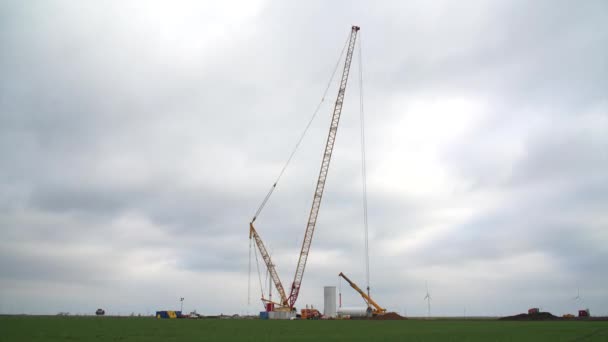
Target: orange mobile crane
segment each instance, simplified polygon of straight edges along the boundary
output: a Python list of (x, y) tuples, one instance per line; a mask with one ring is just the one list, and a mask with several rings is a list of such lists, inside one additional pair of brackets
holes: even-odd
[(357, 26), (352, 26), (348, 42), (348, 47), (338, 93), (334, 108), (326, 144), (317, 183), (300, 253), (295, 275), (288, 296), (284, 289), (275, 267), (267, 250), (253, 224), (277, 184), (275, 182), (250, 223), (249, 236), (251, 240), (253, 238), (263, 259), (275, 287), (279, 293), (280, 299), (280, 303), (273, 302), (269, 299), (262, 298), (264, 304), (270, 303), (276, 306), (275, 311), (295, 311), (294, 306), (298, 297), (311, 245), (326, 181), (337, 132), (339, 122), (344, 100), (345, 92), (358, 31), (361, 29)]

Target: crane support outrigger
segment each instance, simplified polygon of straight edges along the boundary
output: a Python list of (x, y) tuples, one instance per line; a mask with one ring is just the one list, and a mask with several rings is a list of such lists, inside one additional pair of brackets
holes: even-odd
[[(253, 224), (257, 216), (257, 213), (250, 223), (250, 238), (254, 239), (276, 288), (281, 296), (281, 301), (280, 306), (284, 309), (294, 310), (294, 306), (299, 294), (307, 260), (309, 253), (313, 237), (331, 159), (344, 100), (347, 83), (358, 31), (361, 29), (357, 26), (352, 26), (348, 42), (348, 47), (339, 89), (334, 108), (326, 144), (317, 183), (300, 253), (293, 281), (289, 293), (288, 298), (279, 277), (267, 251)], [(270, 195), (270, 192), (266, 197), (263, 203), (264, 204)], [(276, 182), (272, 187), (276, 187)]]

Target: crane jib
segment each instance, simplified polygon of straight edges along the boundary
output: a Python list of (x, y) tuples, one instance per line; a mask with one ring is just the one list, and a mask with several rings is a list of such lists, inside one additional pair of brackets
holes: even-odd
[(286, 306), (287, 304), (287, 299), (286, 294), (277, 272), (275, 267), (271, 260), (271, 258), (260, 237), (254, 227), (252, 221), (250, 224), (250, 240), (252, 237), (255, 241), (267, 267), (270, 275), (279, 294), (281, 298), (281, 305)]
[(290, 308), (293, 308), (298, 296), (313, 236), (322, 197), (329, 168), (342, 108), (354, 49), (358, 31), (361, 29), (357, 26), (353, 26), (351, 30), (343, 72), (331, 122), (328, 136), (314, 196), (305, 233), (293, 283), (291, 287), (290, 294), (288, 299)]

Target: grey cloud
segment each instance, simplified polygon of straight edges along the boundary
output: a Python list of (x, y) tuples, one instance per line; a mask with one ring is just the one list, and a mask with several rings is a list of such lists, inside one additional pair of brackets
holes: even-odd
[[(1, 295), (2, 312), (23, 306), (37, 311), (19, 288), (35, 291), (52, 283), (65, 290), (75, 286), (72, 310), (84, 310), (91, 295), (120, 308), (120, 296), (138, 293), (130, 310), (140, 311), (186, 292), (213, 310), (243, 312), (246, 287), (248, 221), (279, 171), (321, 95), (351, 24), (362, 25), (367, 123), (368, 172), (382, 176), (408, 156), (385, 154), (410, 137), (388, 135), (387, 128), (398, 128), (402, 119), (424, 116), (408, 107), (412, 103), (457, 97), (488, 104), (466, 133), (438, 147), (437, 160), (453, 190), (420, 195), (398, 186), (412, 175), (388, 179), (396, 189), (368, 187), (373, 289), (385, 303), (406, 302), (410, 314), (424, 314), (416, 293), (428, 277), (442, 302), (437, 313), (461, 314), (460, 298), (475, 302), (473, 311), (519, 310), (516, 304), (497, 299), (492, 310), (484, 304), (498, 294), (506, 298), (522, 289), (523, 275), (509, 265), (511, 258), (537, 253), (555, 259), (560, 274), (543, 274), (556, 290), (542, 298), (557, 310), (568, 309), (560, 300), (579, 279), (589, 279), (589, 295), (598, 311), (606, 305), (600, 270), (606, 266), (603, 208), (607, 202), (607, 68), (606, 49), (608, 8), (602, 1), (574, 5), (568, 2), (415, 2), (267, 3), (234, 33), (219, 24), (212, 30), (202, 22), (183, 17), (193, 4), (167, 8), (151, 3), (151, 13), (119, 3), (88, 5), (57, 1), (40, 4), (3, 3), (0, 18), (0, 219), (3, 250), (0, 281), (8, 291)], [(301, 302), (319, 304), (318, 288), (335, 281), (340, 270), (364, 281), (356, 77), (353, 71)], [(333, 84), (319, 116), (256, 226), (270, 247), (286, 283), (290, 281), (306, 221), (336, 88)], [(49, 312), (60, 311), (59, 293), (35, 297)], [(446, 211), (471, 209), (471, 217), (452, 219)], [(223, 296), (212, 284), (221, 284), (243, 295)], [(158, 272), (181, 280), (170, 289)], [(441, 225), (445, 231), (428, 240), (423, 234)], [(496, 267), (505, 267), (503, 279), (490, 272)], [(423, 139), (414, 141), (421, 150), (431, 150)], [(533, 299), (531, 295), (516, 301), (521, 306)], [(403, 169), (422, 167), (423, 159)], [(184, 26), (171, 22), (171, 14), (180, 19)], [(497, 207), (484, 207), (485, 202), (497, 201)], [(484, 293), (483, 298), (475, 299), (475, 289)]]

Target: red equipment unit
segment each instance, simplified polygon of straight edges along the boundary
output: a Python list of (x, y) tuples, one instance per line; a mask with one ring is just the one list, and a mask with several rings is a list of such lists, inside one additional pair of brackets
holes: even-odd
[(539, 308), (531, 308), (528, 310), (528, 314), (530, 315), (534, 315), (539, 314), (540, 311)]
[(578, 317), (589, 317), (590, 315), (589, 316), (589, 311), (587, 310), (579, 310), (578, 313)]
[(269, 312), (274, 311), (274, 303), (266, 303), (265, 308), (266, 306), (266, 311)]

